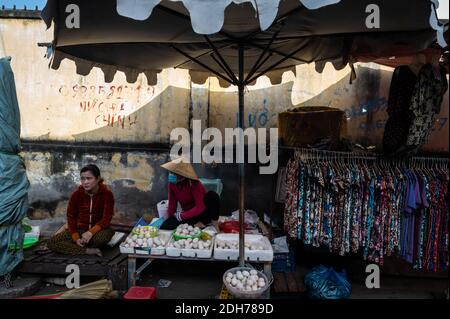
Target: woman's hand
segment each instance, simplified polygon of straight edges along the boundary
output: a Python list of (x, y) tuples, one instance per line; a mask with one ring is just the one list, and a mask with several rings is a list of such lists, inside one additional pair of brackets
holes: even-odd
[(91, 239), (92, 239), (93, 235), (91, 232), (88, 231), (82, 234), (82, 240), (84, 244), (88, 244)]
[(202, 222), (198, 222), (193, 226), (196, 227), (201, 228), (205, 228), (206, 227)]
[(76, 244), (81, 247), (84, 247), (84, 244), (83, 239), (79, 238), (78, 240), (77, 238)]

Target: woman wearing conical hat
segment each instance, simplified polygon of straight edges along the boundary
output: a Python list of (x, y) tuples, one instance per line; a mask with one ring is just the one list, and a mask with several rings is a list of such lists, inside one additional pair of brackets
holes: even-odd
[[(168, 217), (161, 227), (161, 229), (173, 230), (180, 224), (185, 223), (202, 227), (208, 224), (212, 223), (216, 224), (219, 216), (220, 204), (220, 198), (218, 194), (212, 191), (207, 192), (198, 177), (193, 167), (186, 159), (179, 158), (160, 166), (169, 171), (168, 182), (169, 180), (168, 193)], [(177, 204), (180, 203), (182, 211), (177, 213)]]

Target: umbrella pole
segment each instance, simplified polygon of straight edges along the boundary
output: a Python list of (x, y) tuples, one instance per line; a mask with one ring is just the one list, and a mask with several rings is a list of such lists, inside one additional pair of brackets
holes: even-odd
[[(243, 268), (245, 261), (245, 249), (244, 245), (245, 241), (244, 225), (245, 213), (245, 151), (244, 151), (242, 163), (239, 163), (239, 190), (240, 188), (239, 197), (239, 266)], [(239, 80), (238, 84), (239, 102), (239, 127), (241, 130), (240, 134), (243, 134), (244, 126), (244, 92), (245, 88), (244, 71), (244, 47), (243, 43), (239, 43)], [(242, 141), (241, 137), (239, 141)]]

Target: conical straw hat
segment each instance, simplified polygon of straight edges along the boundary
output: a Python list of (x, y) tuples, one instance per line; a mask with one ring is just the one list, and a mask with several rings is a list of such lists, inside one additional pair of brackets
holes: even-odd
[(187, 162), (189, 161), (181, 157), (165, 164), (161, 165), (161, 167), (166, 169), (171, 172), (182, 176), (193, 180), (199, 180), (199, 179), (194, 169), (190, 163)]

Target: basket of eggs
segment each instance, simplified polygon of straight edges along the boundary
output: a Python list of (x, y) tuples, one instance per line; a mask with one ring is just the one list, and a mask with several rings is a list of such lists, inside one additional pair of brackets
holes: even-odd
[(252, 268), (248, 267), (236, 267), (226, 271), (223, 276), (223, 282), (229, 293), (238, 299), (257, 299), (261, 297), (270, 287), (271, 283), (265, 274)]

